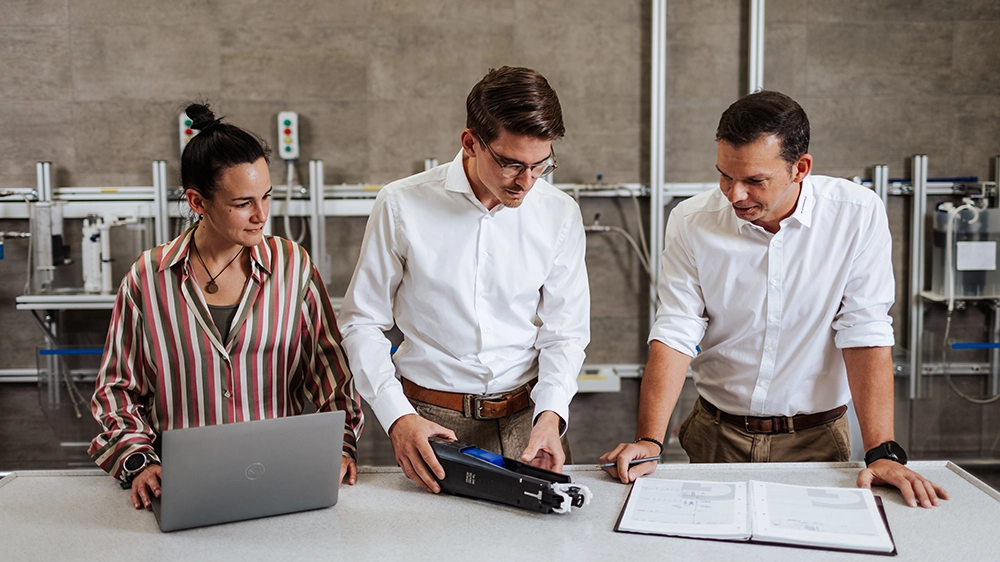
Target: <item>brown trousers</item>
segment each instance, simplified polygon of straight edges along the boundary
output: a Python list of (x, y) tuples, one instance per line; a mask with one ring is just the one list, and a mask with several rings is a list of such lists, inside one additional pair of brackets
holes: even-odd
[[(409, 399), (419, 415), (454, 431), (458, 440), (501, 455), (508, 458), (519, 460), (529, 442), (533, 419), (534, 403), (519, 412), (504, 418), (481, 420), (466, 417), (460, 412), (419, 401)], [(564, 434), (561, 440), (566, 457), (565, 464), (572, 464), (569, 444)]]
[(851, 452), (849, 425), (846, 415), (822, 425), (802, 430), (796, 429), (793, 433), (765, 434), (748, 433), (744, 428), (719, 419), (704, 409), (700, 397), (695, 403), (694, 408), (680, 427), (678, 436), (682, 447), (687, 453), (692, 463), (798, 462), (828, 462), (849, 461)]

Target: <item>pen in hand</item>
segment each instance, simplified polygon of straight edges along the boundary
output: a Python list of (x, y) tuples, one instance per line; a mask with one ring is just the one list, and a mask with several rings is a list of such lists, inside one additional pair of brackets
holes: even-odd
[[(660, 457), (648, 457), (644, 458), (634, 459), (629, 462), (629, 467), (646, 462), (659, 461)], [(598, 465), (599, 468), (607, 468), (616, 466), (618, 462), (610, 462), (608, 463), (603, 463)]]

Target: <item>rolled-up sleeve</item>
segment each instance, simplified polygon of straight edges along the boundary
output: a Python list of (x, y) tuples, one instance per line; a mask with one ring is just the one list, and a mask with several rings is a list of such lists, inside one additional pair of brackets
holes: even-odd
[(892, 319), (888, 312), (895, 299), (895, 286), (892, 268), (891, 238), (886, 213), (881, 200), (872, 197), (872, 202), (862, 210), (865, 214), (861, 224), (851, 265), (850, 277), (846, 284), (840, 308), (834, 319), (835, 341), (837, 348), (893, 346), (894, 342)]
[(660, 278), (658, 284), (658, 295), (660, 303), (647, 343), (658, 341), (680, 352), (693, 357), (697, 354), (697, 347), (704, 335), (708, 324), (704, 299), (698, 274), (697, 263), (684, 235), (686, 231), (683, 216), (675, 207), (668, 220), (665, 235)]

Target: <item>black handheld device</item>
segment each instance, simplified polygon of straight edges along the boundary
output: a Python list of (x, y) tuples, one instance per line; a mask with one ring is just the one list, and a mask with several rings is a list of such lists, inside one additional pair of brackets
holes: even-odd
[(432, 436), (430, 443), (446, 474), (445, 478), (439, 481), (442, 491), (456, 495), (493, 501), (542, 513), (567, 513), (573, 507), (581, 507), (590, 501), (590, 491), (584, 486), (574, 485), (569, 476), (538, 468), (516, 460), (507, 458), (465, 443)]

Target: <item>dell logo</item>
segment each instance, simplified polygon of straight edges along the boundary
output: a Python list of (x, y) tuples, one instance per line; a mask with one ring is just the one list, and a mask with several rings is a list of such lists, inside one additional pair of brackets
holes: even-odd
[(245, 472), (246, 476), (249, 480), (256, 480), (262, 477), (265, 472), (265, 468), (263, 464), (259, 463), (254, 463), (248, 466)]

